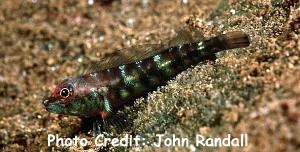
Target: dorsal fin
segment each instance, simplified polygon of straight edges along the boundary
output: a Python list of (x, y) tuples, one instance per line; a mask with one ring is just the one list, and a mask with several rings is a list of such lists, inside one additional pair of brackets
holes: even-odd
[(146, 59), (159, 53), (170, 47), (175, 46), (181, 44), (193, 42), (202, 40), (203, 38), (202, 32), (198, 30), (189, 28), (180, 28), (175, 31), (177, 35), (170, 39), (165, 41), (165, 43), (161, 44), (146, 44), (138, 45), (114, 51), (114, 52), (109, 54), (105, 56), (99, 61), (95, 63), (92, 63), (90, 67), (84, 74), (96, 72), (102, 70), (115, 67), (123, 64), (127, 64)]
[(180, 44), (184, 44), (187, 43), (200, 41), (204, 39), (203, 34), (202, 32), (197, 29), (190, 27), (182, 27), (184, 28), (180, 28), (176, 29), (176, 36), (170, 39), (167, 44), (168, 44), (169, 47), (175, 46)]
[(158, 53), (163, 50), (163, 46), (159, 44), (146, 44), (142, 45), (138, 45), (127, 48), (122, 49), (114, 51), (112, 53), (105, 55), (104, 56), (100, 61), (93, 63), (91, 63), (91, 67), (84, 73), (91, 73), (106, 69), (115, 67), (119, 65), (126, 64), (145, 59), (154, 55)]

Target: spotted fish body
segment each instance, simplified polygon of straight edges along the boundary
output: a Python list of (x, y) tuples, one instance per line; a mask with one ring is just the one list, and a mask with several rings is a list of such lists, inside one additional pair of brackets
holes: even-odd
[(167, 49), (161, 53), (147, 59), (131, 63), (100, 71), (96, 74), (99, 76), (95, 78), (107, 83), (103, 85), (108, 88), (108, 92), (107, 97), (112, 107), (117, 107), (127, 103), (155, 89), (159, 86), (163, 85), (169, 80), (175, 76), (179, 73), (191, 66), (197, 64), (197, 63), (212, 57), (211, 55), (206, 55), (201, 53), (201, 50), (205, 48), (204, 43), (200, 42), (201, 43), (192, 43), (184, 44), (177, 46), (171, 47)]
[(145, 95), (149, 92), (154, 90), (159, 86), (165, 85), (167, 81), (171, 79), (178, 74), (192, 65), (195, 65), (200, 62), (210, 59), (214, 59), (216, 53), (223, 50), (244, 47), (248, 46), (250, 43), (247, 35), (242, 32), (233, 32), (215, 37), (208, 40), (179, 44), (162, 50), (158, 54), (139, 60), (96, 71), (84, 75), (79, 77), (69, 78), (58, 85), (52, 95), (45, 100), (44, 104), (49, 112), (70, 115), (74, 115), (82, 117), (91, 117), (98, 116), (105, 118), (111, 114), (116, 109), (122, 108), (126, 104), (130, 103), (137, 98)]

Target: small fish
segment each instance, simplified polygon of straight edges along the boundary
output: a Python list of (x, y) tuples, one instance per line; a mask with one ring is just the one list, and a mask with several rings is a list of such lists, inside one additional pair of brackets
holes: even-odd
[(43, 103), (48, 112), (57, 114), (78, 116), (82, 118), (98, 117), (104, 120), (108, 118), (117, 110), (132, 102), (139, 97), (147, 95), (147, 93), (154, 90), (159, 86), (165, 85), (167, 81), (171, 79), (181, 72), (194, 65), (209, 59), (214, 59), (216, 53), (224, 50), (238, 48), (246, 47), (250, 45), (249, 39), (248, 35), (240, 31), (225, 33), (206, 40), (199, 40), (200, 36), (195, 39), (191, 36), (183, 36), (186, 34), (179, 34), (179, 42), (170, 41), (168, 46), (158, 45), (140, 45), (125, 49), (117, 52), (103, 61), (97, 64), (88, 72), (81, 76), (68, 78), (58, 84), (52, 94), (43, 101)]

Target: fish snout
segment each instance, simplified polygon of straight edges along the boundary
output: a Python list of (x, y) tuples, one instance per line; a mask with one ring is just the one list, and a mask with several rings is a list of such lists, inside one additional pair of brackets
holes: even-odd
[(42, 102), (44, 106), (48, 106), (49, 102), (49, 100), (48, 99), (44, 99)]

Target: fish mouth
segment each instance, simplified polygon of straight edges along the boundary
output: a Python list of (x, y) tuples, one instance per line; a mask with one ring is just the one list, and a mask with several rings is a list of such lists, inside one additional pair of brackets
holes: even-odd
[(42, 102), (48, 112), (52, 113), (63, 114), (64, 110), (63, 110), (65, 107), (65, 105), (60, 103), (61, 101), (58, 100), (53, 102), (52, 100), (51, 103), (49, 99), (44, 99), (46, 100), (42, 100), (44, 101)]
[(49, 100), (48, 99), (44, 99), (42, 102), (45, 107), (47, 107), (48, 103), (49, 105)]
[(51, 97), (46, 97), (48, 96), (44, 97), (42, 102), (45, 107), (46, 107), (50, 104), (55, 102), (57, 100), (55, 98), (50, 96)]

